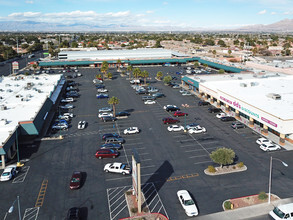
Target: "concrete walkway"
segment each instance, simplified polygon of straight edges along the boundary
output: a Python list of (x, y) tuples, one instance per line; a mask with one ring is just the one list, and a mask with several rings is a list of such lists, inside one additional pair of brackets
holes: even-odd
[(275, 201), (270, 204), (266, 203), (236, 209), (227, 211), (224, 211), (207, 215), (195, 217), (196, 218), (190, 218), (190, 219), (211, 220), (222, 220), (220, 219), (227, 220), (238, 220), (251, 218), (260, 216), (264, 215), (268, 215), (269, 212), (274, 209), (274, 207), (279, 205), (281, 204), (285, 204), (292, 203), (293, 201), (293, 197), (290, 198), (284, 199), (283, 199)]

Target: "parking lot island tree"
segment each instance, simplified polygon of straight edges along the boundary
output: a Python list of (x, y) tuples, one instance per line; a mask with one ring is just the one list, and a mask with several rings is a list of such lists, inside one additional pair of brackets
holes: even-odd
[(200, 64), (198, 63), (200, 62), (196, 61), (194, 63), (194, 67), (197, 68), (198, 68)]
[(165, 84), (169, 84), (171, 82), (172, 78), (169, 74), (167, 77), (166, 75), (163, 79), (163, 81)]
[(116, 114), (115, 115), (116, 112), (116, 105), (120, 104), (119, 103), (119, 99), (117, 97), (113, 96), (108, 100), (108, 104), (112, 105), (113, 111), (113, 115), (115, 118)]
[(119, 58), (117, 61), (118, 72), (120, 72), (121, 60)]
[(159, 80), (161, 80), (163, 76), (163, 74), (160, 70), (158, 73), (157, 71), (157, 76), (155, 77)]
[(107, 75), (108, 80), (109, 79), (112, 79), (113, 75), (110, 71)]
[(106, 75), (109, 68), (109, 66), (108, 62), (104, 61), (103, 62), (101, 67), (101, 71), (103, 74), (103, 81), (105, 76)]
[(149, 75), (149, 72), (145, 70), (141, 72), (140, 76), (144, 78), (144, 83), (146, 86), (146, 80)]
[(133, 68), (130, 64), (127, 68), (127, 70), (129, 73), (129, 79), (131, 79), (131, 75), (133, 74), (131, 74), (133, 70)]
[(139, 79), (138, 78), (141, 74), (141, 70), (139, 68), (135, 68), (133, 71), (133, 75), (135, 79)]
[(218, 164), (222, 167), (225, 165), (228, 165), (233, 163), (235, 158), (235, 153), (232, 149), (223, 147), (224, 148), (219, 148), (211, 153), (210, 156), (210, 157), (213, 161), (214, 162)]

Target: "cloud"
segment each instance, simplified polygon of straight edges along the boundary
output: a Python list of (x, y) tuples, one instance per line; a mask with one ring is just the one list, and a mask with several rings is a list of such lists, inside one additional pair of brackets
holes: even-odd
[(162, 5), (168, 5), (168, 2), (166, 1), (162, 3), (164, 4)]
[(35, 2), (31, 0), (27, 0), (27, 1), (24, 2), (28, 4), (33, 4)]
[(268, 11), (265, 10), (261, 10), (263, 11), (258, 12), (258, 14), (264, 14)]
[(272, 15), (278, 14), (275, 12), (271, 12), (271, 16)]
[(148, 14), (153, 14), (155, 12), (151, 10), (149, 10), (145, 12)]

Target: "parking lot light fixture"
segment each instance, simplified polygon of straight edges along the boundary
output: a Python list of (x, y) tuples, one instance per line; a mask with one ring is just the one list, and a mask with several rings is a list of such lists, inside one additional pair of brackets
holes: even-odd
[(271, 155), (270, 160), (270, 166), (269, 181), (269, 191), (268, 200), (268, 204), (270, 204), (271, 200), (271, 190), (272, 174), (272, 161), (273, 159), (276, 160), (280, 161), (283, 165), (283, 166), (288, 167), (288, 164), (281, 160), (277, 158), (273, 158)]
[(21, 218), (20, 205), (19, 197), (18, 195), (15, 201), (14, 201), (6, 214), (4, 218), (4, 220), (6, 219), (8, 213), (11, 214), (12, 213), (14, 209), (14, 205), (17, 200), (18, 211), (19, 219), (19, 220), (23, 219)]

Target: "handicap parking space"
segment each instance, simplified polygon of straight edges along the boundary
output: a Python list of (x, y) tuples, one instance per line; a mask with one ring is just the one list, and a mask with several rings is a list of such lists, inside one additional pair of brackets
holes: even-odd
[(20, 171), (13, 180), (12, 183), (21, 183), (25, 181), (27, 175), (30, 168), (30, 166), (23, 166)]

